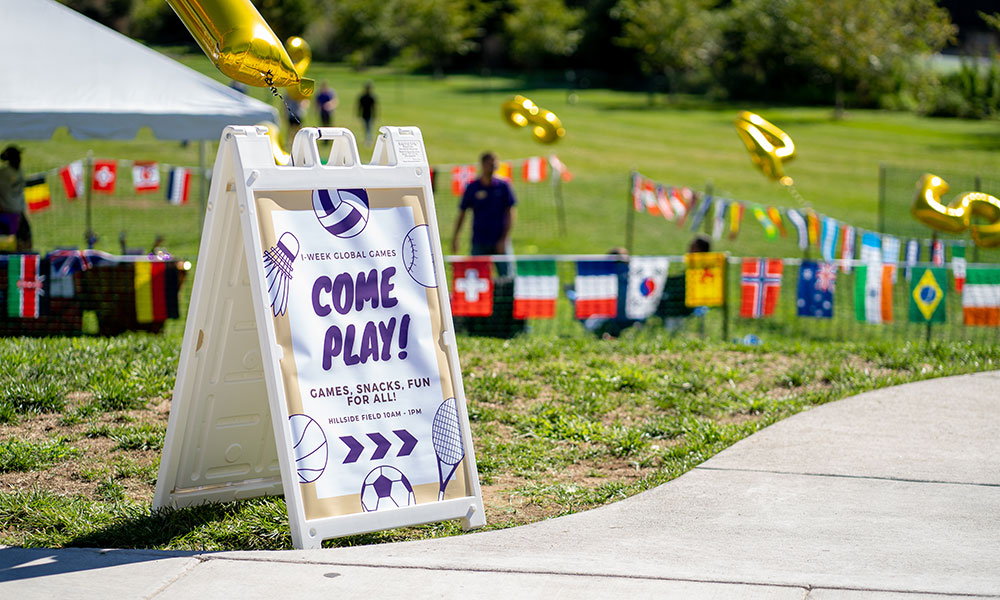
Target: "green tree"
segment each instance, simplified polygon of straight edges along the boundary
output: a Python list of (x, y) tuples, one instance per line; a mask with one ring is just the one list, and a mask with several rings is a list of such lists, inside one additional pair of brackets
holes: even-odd
[(956, 31), (946, 10), (937, 6), (935, 0), (840, 0), (833, 2), (826, 0), (798, 0), (790, 9), (790, 20), (810, 42), (803, 50), (810, 60), (832, 76), (834, 83), (835, 119), (843, 118), (845, 102), (845, 86), (852, 81), (856, 91), (863, 92), (866, 87), (891, 75), (893, 69), (908, 68), (915, 56), (939, 51), (953, 38)]
[(292, 36), (302, 36), (306, 33), (306, 29), (316, 14), (316, 0), (253, 0), (255, 5), (263, 18), (282, 42)]
[(708, 64), (718, 49), (718, 22), (711, 10), (715, 4), (715, 0), (620, 0), (611, 13), (622, 22), (622, 35), (615, 41), (620, 45), (634, 49), (641, 67), (647, 75), (665, 75), (671, 90), (675, 88), (679, 75), (701, 65)]
[(369, 0), (339, 0), (330, 4), (327, 14), (331, 27), (327, 51), (334, 60), (345, 60), (357, 68), (362, 68), (378, 62), (392, 50), (388, 42), (394, 38), (393, 9), (393, 2), (373, 2)]
[(516, 61), (527, 66), (537, 66), (548, 56), (568, 56), (576, 50), (584, 34), (580, 26), (586, 11), (579, 8), (569, 9), (562, 0), (512, 0), (513, 10), (503, 16), (505, 32), (510, 42), (511, 54)]
[(439, 76), (452, 57), (469, 53), (478, 47), (476, 40), (480, 32), (480, 23), (488, 7), (472, 0), (394, 0), (392, 9), (394, 41), (402, 51), (405, 58), (420, 66), (431, 66)]

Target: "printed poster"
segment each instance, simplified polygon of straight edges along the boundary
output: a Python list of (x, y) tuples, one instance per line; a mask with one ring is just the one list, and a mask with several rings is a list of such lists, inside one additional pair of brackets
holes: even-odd
[(307, 519), (393, 509), (468, 495), (464, 444), (449, 356), (443, 339), (444, 317), (438, 294), (433, 254), (441, 248), (431, 240), (422, 189), (335, 188), (307, 191), (257, 191), (255, 195), (259, 215), (267, 308), (283, 351), (280, 366), (288, 408), (290, 436)]

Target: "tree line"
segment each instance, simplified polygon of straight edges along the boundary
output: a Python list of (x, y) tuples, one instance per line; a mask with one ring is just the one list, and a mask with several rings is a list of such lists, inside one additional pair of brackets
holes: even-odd
[[(598, 85), (648, 90), (651, 94), (686, 92), (733, 100), (834, 104), (839, 113), (846, 106), (886, 106), (926, 113), (995, 118), (1000, 100), (1000, 76), (995, 59), (991, 69), (965, 65), (960, 74), (942, 75), (929, 66), (928, 58), (954, 41), (958, 31), (946, 9), (931, 0), (592, 0), (253, 0), (280, 39), (299, 34), (310, 43), (315, 59), (345, 62), (357, 68), (388, 64), (409, 70), (517, 72), (557, 78), (560, 85)], [(190, 37), (164, 0), (63, 0), (67, 4), (131, 36), (153, 44), (190, 43)], [(999, 27), (1000, 14), (981, 14), (984, 26)]]

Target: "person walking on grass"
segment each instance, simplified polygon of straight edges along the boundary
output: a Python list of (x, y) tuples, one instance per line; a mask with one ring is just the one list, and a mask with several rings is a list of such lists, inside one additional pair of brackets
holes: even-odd
[(374, 120), (377, 114), (377, 100), (372, 91), (373, 83), (369, 81), (364, 85), (363, 94), (359, 97), (358, 104), (358, 115), (363, 122), (365, 130), (365, 142), (366, 146), (371, 146), (373, 142), (373, 134)]
[[(491, 150), (482, 154), (480, 158), (480, 177), (466, 185), (460, 205), (451, 245), (452, 252), (457, 254), (460, 234), (468, 209), (472, 211), (471, 255), (491, 255), (512, 254), (511, 233), (516, 213), (516, 198), (509, 183), (494, 176), (497, 165), (497, 157)], [(508, 275), (510, 271), (509, 261), (501, 261), (496, 263), (498, 274), (502, 277)]]
[(0, 167), (0, 212), (11, 225), (16, 224), (11, 232), (16, 234), (16, 249), (20, 252), (30, 250), (32, 246), (32, 236), (30, 227), (27, 217), (25, 194), (25, 178), (21, 170), (21, 151), (15, 146), (8, 146), (0, 155), (0, 159), (8, 163)]

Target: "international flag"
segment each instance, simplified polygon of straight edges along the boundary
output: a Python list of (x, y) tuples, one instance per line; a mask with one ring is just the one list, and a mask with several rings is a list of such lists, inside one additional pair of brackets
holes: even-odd
[(898, 275), (898, 267), (900, 258), (901, 244), (900, 239), (890, 235), (882, 235), (882, 263), (888, 265), (893, 265), (892, 276), (892, 282), (896, 283)]
[(84, 189), (83, 170), (83, 165), (82, 161), (74, 161), (58, 170), (68, 200), (72, 200), (83, 196)]
[(728, 200), (722, 199), (716, 199), (713, 209), (712, 226), (712, 238), (717, 241), (721, 239), (725, 227), (727, 210), (730, 203)]
[(821, 255), (824, 261), (831, 262), (836, 259), (836, 251), (840, 232), (838, 222), (832, 218), (827, 217), (822, 220), (821, 241)]
[(508, 182), (512, 181), (513, 173), (511, 162), (501, 161), (496, 167), (494, 175), (497, 178)]
[(51, 193), (44, 172), (27, 177), (25, 183), (24, 194), (28, 212), (33, 213), (47, 209), (51, 206)]
[(583, 261), (577, 262), (577, 274), (575, 280), (575, 315), (577, 319), (585, 319), (593, 317), (617, 318), (618, 290), (618, 280), (619, 262), (614, 260), (604, 260), (602, 261)]
[(156, 191), (160, 188), (160, 181), (159, 168), (157, 162), (139, 161), (133, 162), (132, 171), (133, 186), (136, 193), (140, 193)]
[(573, 175), (563, 162), (554, 154), (549, 156), (549, 163), (554, 173), (558, 173), (563, 182), (569, 182), (573, 179)]
[(134, 263), (134, 276), (133, 280), (135, 299), (136, 320), (140, 323), (152, 323), (164, 321), (168, 318), (177, 318), (179, 313), (177, 298), (179, 286), (177, 268), (175, 263), (171, 263), (155, 261), (140, 261)]
[(954, 278), (956, 292), (962, 293), (967, 273), (967, 265), (965, 255), (965, 245), (956, 245), (952, 247), (952, 270)]
[(111, 194), (114, 192), (117, 175), (117, 162), (113, 160), (96, 160), (93, 165), (92, 188), (94, 191)]
[(856, 229), (852, 226), (846, 224), (843, 228), (841, 251), (841, 270), (845, 273), (851, 273), (853, 266), (852, 261), (854, 260), (856, 240)]
[(770, 206), (766, 208), (768, 216), (778, 229), (779, 232), (782, 237), (787, 237), (787, 231), (783, 224), (783, 220), (781, 216), (781, 212), (776, 206)]
[(910, 288), (909, 321), (917, 323), (946, 323), (946, 293), (947, 271), (942, 268), (913, 267)]
[(875, 262), (858, 267), (855, 279), (855, 311), (857, 320), (872, 323), (885, 323), (893, 321), (893, 284), (892, 279), (895, 266)]
[(656, 203), (657, 207), (664, 218), (668, 220), (674, 220), (676, 216), (670, 203), (666, 189), (662, 185), (657, 185), (655, 189)]
[(740, 316), (744, 318), (759, 318), (773, 315), (778, 299), (782, 281), (783, 263), (781, 259), (747, 258), (743, 260), (741, 271), (741, 297)]
[(767, 239), (772, 240), (776, 239), (778, 232), (777, 227), (767, 214), (764, 208), (759, 206), (754, 206), (752, 210), (754, 217), (756, 218), (763, 228)]
[(7, 259), (8, 266), (7, 273), (7, 316), (14, 318), (37, 318), (44, 312), (41, 308), (44, 296), (44, 282), (45, 278), (42, 274), (40, 255), (32, 254), (26, 255), (9, 255)]
[(646, 179), (637, 173), (632, 173), (632, 190), (631, 192), (634, 211), (641, 212), (644, 210), (645, 204), (642, 197), (642, 192)]
[(709, 196), (705, 196), (692, 216), (691, 221), (690, 231), (697, 231), (704, 221), (710, 208), (713, 204), (713, 199)]
[(931, 246), (931, 261), (934, 266), (945, 266), (945, 249), (943, 241), (939, 240), (933, 240)]
[(547, 319), (554, 318), (559, 284), (555, 260), (517, 260), (516, 265), (516, 274), (514, 282), (514, 292), (513, 317), (517, 319)]
[(453, 279), (451, 301), (453, 316), (490, 316), (493, 312), (493, 295), (494, 285), (492, 279), (492, 261), (488, 258), (477, 258), (453, 263)]
[(967, 270), (967, 276), (962, 293), (963, 316), (965, 325), (1000, 326), (1000, 269), (973, 268)]
[(735, 201), (730, 207), (729, 214), (729, 235), (730, 239), (735, 239), (739, 234), (745, 208), (743, 204)]
[(797, 209), (789, 209), (785, 212), (789, 220), (796, 229), (798, 247), (804, 251), (809, 247), (809, 241), (808, 226), (805, 218)]
[(824, 263), (820, 264), (815, 261), (803, 260), (800, 266), (796, 302), (798, 317), (832, 318), (835, 286), (837, 270), (833, 263)]
[(809, 245), (818, 247), (820, 242), (820, 220), (817, 214), (811, 210), (807, 210), (806, 217), (808, 227)]
[(659, 216), (661, 213), (656, 198), (655, 189), (655, 185), (653, 181), (645, 179), (642, 184), (639, 194), (640, 207), (639, 210), (644, 210), (652, 215)]
[(682, 226), (687, 214), (688, 206), (685, 202), (681, 191), (679, 188), (671, 187), (668, 190), (668, 199), (675, 216), (678, 220), (678, 224)]
[(905, 249), (905, 261), (906, 269), (905, 276), (908, 281), (912, 281), (912, 270), (919, 261), (920, 259), (920, 252), (921, 246), (919, 241), (915, 239), (911, 239), (907, 241)]
[(189, 169), (182, 167), (175, 167), (170, 170), (168, 178), (167, 191), (167, 199), (170, 204), (177, 205), (183, 205), (187, 203), (189, 198), (191, 176)]
[(859, 258), (862, 263), (869, 264), (882, 262), (881, 238), (877, 233), (867, 231), (862, 234), (861, 241), (860, 254)]
[(635, 256), (629, 259), (625, 309), (625, 315), (628, 319), (645, 320), (654, 314), (662, 296), (669, 267), (669, 260), (665, 257)]
[(547, 177), (548, 163), (543, 157), (529, 157), (522, 163), (522, 177), (524, 181), (535, 183), (545, 181)]
[(687, 253), (685, 257), (685, 305), (689, 307), (708, 306), (722, 306), (724, 298), (725, 255), (721, 253)]
[(451, 187), (453, 195), (460, 197), (464, 194), (465, 189), (467, 185), (476, 179), (477, 175), (476, 167), (471, 165), (459, 165), (452, 167), (451, 180)]
[(674, 193), (684, 210), (678, 212), (679, 219), (678, 226), (682, 226), (688, 216), (694, 212), (698, 199), (698, 195), (695, 191), (688, 187), (674, 188)]

